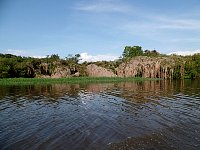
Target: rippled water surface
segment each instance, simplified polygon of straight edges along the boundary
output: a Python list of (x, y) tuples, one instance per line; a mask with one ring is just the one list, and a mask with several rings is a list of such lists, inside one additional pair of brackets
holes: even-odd
[(184, 81), (156, 81), (134, 82), (107, 83), (99, 84), (62, 84), (18, 86), (0, 86), (0, 149), (17, 149), (21, 150), (34, 149), (96, 149), (182, 149), (188, 150), (191, 149), (200, 150), (200, 81), (196, 80), (186, 80)]

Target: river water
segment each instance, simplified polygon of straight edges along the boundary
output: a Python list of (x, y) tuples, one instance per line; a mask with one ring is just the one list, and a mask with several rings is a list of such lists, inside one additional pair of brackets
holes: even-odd
[(192, 149), (196, 150), (200, 149), (200, 80), (185, 80), (183, 81), (154, 81), (132, 82), (79, 84), (59, 84), (45, 85), (7, 86), (0, 86), (0, 149), (5, 150), (12, 150), (45, 149), (49, 150), (54, 149), (58, 150), (61, 149), (87, 149), (141, 149), (154, 150), (167, 149), (188, 150)]

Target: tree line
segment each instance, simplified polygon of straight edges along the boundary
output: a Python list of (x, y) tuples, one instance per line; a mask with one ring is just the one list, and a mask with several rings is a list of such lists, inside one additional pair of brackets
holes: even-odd
[[(21, 78), (19, 77), (28, 78), (33, 78), (37, 75), (51, 75), (55, 68), (59, 66), (67, 66), (70, 70), (72, 74), (79, 72), (81, 76), (87, 76), (85, 70), (87, 65), (92, 63), (88, 62), (79, 63), (80, 59), (80, 54), (73, 55), (69, 55), (62, 60), (57, 54), (48, 55), (44, 58), (23, 57), (10, 54), (0, 54), (0, 78)], [(117, 60), (113, 61), (104, 61), (92, 62), (95, 64), (102, 67), (110, 69), (114, 71), (122, 62), (127, 62), (137, 56), (158, 57), (172, 57), (176, 62), (174, 69), (174, 73), (173, 78), (177, 79), (181, 78), (181, 72), (185, 71), (184, 72), (184, 77), (193, 79), (196, 78), (200, 78), (200, 54), (195, 54), (191, 56), (184, 56), (172, 55), (168, 56), (164, 54), (160, 54), (157, 50), (143, 50), (141, 46), (126, 46), (123, 51), (122, 55)]]

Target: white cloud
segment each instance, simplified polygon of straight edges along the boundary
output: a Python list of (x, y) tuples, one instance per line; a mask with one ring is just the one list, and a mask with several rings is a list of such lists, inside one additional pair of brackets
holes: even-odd
[(161, 35), (167, 33), (167, 34), (171, 33), (170, 30), (185, 30), (190, 31), (199, 32), (200, 28), (200, 21), (198, 18), (194, 19), (195, 18), (191, 19), (191, 16), (187, 17), (181, 16), (167, 16), (159, 14), (146, 14), (148, 13), (144, 11), (140, 17), (143, 19), (139, 20), (129, 20), (123, 23), (119, 22), (117, 28), (125, 31), (126, 32), (131, 33), (134, 35), (140, 35), (147, 36), (147, 38), (150, 34), (151, 38), (155, 35)]
[(199, 20), (183, 19), (179, 19), (171, 18), (171, 19), (163, 17), (158, 17), (154, 18), (147, 18), (146, 21), (140, 22), (139, 20), (138, 22), (130, 21), (120, 25), (119, 28), (120, 29), (124, 30), (130, 33), (137, 33), (141, 35), (148, 35), (151, 33), (155, 33), (155, 34), (164, 32), (170, 30), (188, 30), (199, 31), (200, 27), (200, 22)]
[(185, 19), (169, 18), (160, 16), (160, 17), (155, 18), (155, 21), (159, 22), (157, 23), (160, 24), (159, 28), (164, 29), (192, 29), (190, 30), (195, 29), (200, 29), (200, 21), (196, 19), (191, 19), (183, 18)]
[(32, 56), (30, 57), (37, 58), (46, 58), (46, 56), (42, 56), (36, 55), (38, 56)]
[(8, 54), (12, 54), (18, 56), (32, 57), (35, 58), (45, 58), (46, 56), (35, 55), (34, 53), (34, 55), (31, 53), (25, 50), (21, 50), (7, 49), (8, 50), (4, 50), (3, 53)]
[(85, 61), (89, 62), (102, 61), (103, 60), (108, 61), (112, 61), (118, 59), (118, 56), (110, 55), (111, 54), (103, 55), (98, 55), (100, 54), (96, 55), (91, 55), (85, 52), (80, 54), (81, 56), (80, 55), (81, 61), (79, 62), (84, 62)]
[(167, 54), (170, 55), (175, 54), (178, 55), (185, 56), (189, 55), (193, 55), (197, 53), (200, 53), (200, 50), (196, 50), (192, 51), (178, 51)]
[(96, 12), (118, 12), (123, 13), (127, 12), (131, 10), (129, 6), (115, 1), (113, 0), (108, 0), (106, 1), (102, 0), (100, 1), (96, 1), (93, 3), (80, 3), (75, 6), (75, 9), (83, 11)]
[(191, 37), (193, 38), (175, 38), (168, 40), (171, 42), (185, 42), (189, 43), (187, 42), (192, 43), (197, 43), (198, 42), (199, 43), (200, 42), (200, 38), (198, 37), (194, 38), (196, 37)]
[(24, 56), (28, 53), (26, 51), (22, 50), (21, 50), (8, 49), (4, 51), (6, 52), (4, 53), (11, 54), (19, 56)]

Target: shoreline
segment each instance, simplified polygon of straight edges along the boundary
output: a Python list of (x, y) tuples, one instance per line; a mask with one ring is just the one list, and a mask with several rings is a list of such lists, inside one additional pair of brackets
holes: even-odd
[(27, 85), (38, 84), (36, 85), (45, 84), (54, 84), (58, 83), (59, 84), (63, 84), (70, 83), (68, 84), (79, 83), (102, 83), (119, 82), (128, 82), (141, 81), (162, 80), (164, 79), (158, 78), (150, 78), (132, 77), (72, 77), (68, 78), (6, 78), (0, 79), (0, 85)]

